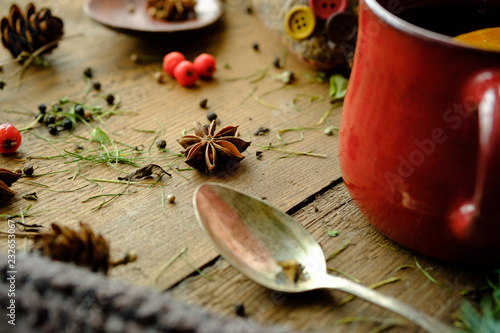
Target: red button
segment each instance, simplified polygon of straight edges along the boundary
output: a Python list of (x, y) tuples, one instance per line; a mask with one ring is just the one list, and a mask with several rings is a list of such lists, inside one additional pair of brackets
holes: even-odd
[(318, 18), (325, 20), (332, 14), (342, 12), (346, 9), (348, 4), (348, 0), (309, 0), (308, 3)]
[(336, 13), (331, 15), (326, 22), (326, 32), (328, 39), (332, 42), (337, 44), (350, 41), (356, 37), (357, 31), (357, 17), (352, 14), (345, 12), (340, 13)]

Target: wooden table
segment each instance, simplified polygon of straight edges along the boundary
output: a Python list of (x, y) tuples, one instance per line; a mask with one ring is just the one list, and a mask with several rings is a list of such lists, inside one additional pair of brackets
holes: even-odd
[[(116, 183), (116, 178), (136, 169), (132, 165), (77, 162), (66, 152), (75, 152), (75, 144), (83, 145), (80, 155), (89, 157), (98, 144), (88, 141), (91, 129), (81, 123), (73, 133), (62, 132), (52, 137), (41, 124), (23, 133), (23, 143), (16, 154), (0, 156), (0, 167), (14, 169), (33, 163), (36, 169), (33, 177), (22, 178), (11, 188), (18, 192), (10, 203), (0, 203), (0, 221), (5, 222), (8, 215), (25, 211), (25, 222), (49, 226), (54, 222), (77, 228), (78, 221), (86, 222), (110, 241), (113, 256), (117, 258), (125, 251), (135, 250), (139, 257), (135, 263), (113, 269), (109, 277), (153, 288), (170, 293), (179, 299), (225, 315), (235, 316), (234, 304), (242, 303), (250, 322), (281, 325), (298, 330), (365, 332), (384, 323), (402, 322), (390, 331), (407, 332), (419, 330), (396, 315), (358, 299), (338, 305), (347, 295), (334, 291), (319, 291), (298, 295), (279, 294), (260, 287), (240, 274), (218, 255), (199, 227), (192, 208), (192, 194), (197, 185), (210, 181), (223, 183), (265, 199), (270, 203), (291, 214), (314, 235), (327, 255), (348, 243), (344, 250), (328, 262), (330, 268), (351, 275), (366, 286), (395, 277), (395, 282), (379, 287), (380, 291), (406, 302), (449, 323), (463, 298), (460, 292), (484, 285), (483, 275), (468, 267), (441, 262), (406, 251), (377, 233), (362, 216), (350, 198), (342, 181), (337, 156), (338, 135), (326, 136), (323, 131), (330, 125), (339, 126), (342, 108), (331, 108), (328, 97), (328, 82), (319, 83), (313, 79), (320, 74), (288, 55), (284, 69), (293, 71), (298, 80), (286, 86), (273, 78), (284, 70), (272, 66), (274, 56), (284, 56), (284, 48), (256, 15), (248, 14), (246, 1), (227, 1), (223, 20), (208, 30), (181, 37), (142, 39), (107, 29), (81, 13), (82, 1), (42, 2), (65, 21), (65, 37), (55, 51), (46, 58), (51, 63), (48, 68), (30, 67), (24, 75), (20, 88), (16, 90), (16, 78), (9, 79), (8, 85), (0, 94), (0, 123), (10, 122), (20, 129), (32, 123), (39, 103), (53, 104), (63, 97), (82, 101), (87, 85), (81, 73), (89, 66), (94, 70), (94, 81), (101, 82), (103, 94), (111, 92), (122, 99), (116, 114), (88, 123), (93, 128), (98, 126), (117, 142), (119, 148), (142, 147), (143, 151), (136, 154), (138, 164), (156, 163), (167, 169), (173, 177), (164, 177), (153, 186)], [(212, 177), (193, 170), (183, 170), (189, 166), (172, 154), (160, 153), (153, 143), (159, 138), (166, 139), (168, 150), (177, 153), (182, 149), (175, 140), (196, 121), (207, 123), (207, 112), (216, 112), (221, 126), (239, 125), (241, 138), (253, 142), (237, 170)], [(173, 50), (182, 51), (189, 60), (204, 52), (212, 53), (218, 59), (218, 69), (212, 81), (201, 81), (193, 88), (184, 88), (168, 77), (163, 85), (156, 82), (154, 74), (161, 65), (161, 56)], [(197, 274), (183, 259), (178, 259), (162, 272), (161, 268), (185, 246), (188, 261), (214, 279)], [(286, 142), (298, 141), (275, 150), (262, 147), (281, 144), (277, 136), (280, 132)], [(353, 317), (377, 317), (379, 321), (343, 323)], [(251, 133), (261, 126), (270, 128), (268, 135), (256, 136)], [(106, 106), (104, 99), (91, 91), (92, 103)], [(6, 65), (1, 77), (6, 77), (18, 65)], [(1, 15), (7, 14), (9, 2), (2, 0), (0, 6)], [(39, 200), (29, 201), (22, 196), (35, 191)], [(199, 108), (200, 98), (208, 98), (208, 109)], [(161, 202), (169, 194), (176, 195), (175, 203)], [(438, 282), (434, 283), (417, 267), (417, 263)], [(135, 52), (143, 61), (133, 62), (130, 56)], [(0, 59), (7, 59), (11, 56), (2, 48)], [(338, 230), (338, 237), (328, 236), (328, 230)], [(320, 156), (300, 155), (289, 152), (315, 153)], [(330, 109), (327, 121), (317, 124)], [(7, 249), (6, 240), (1, 240), (2, 249)], [(258, 43), (259, 51), (254, 50), (252, 43)], [(103, 201), (111, 200), (98, 208)]]

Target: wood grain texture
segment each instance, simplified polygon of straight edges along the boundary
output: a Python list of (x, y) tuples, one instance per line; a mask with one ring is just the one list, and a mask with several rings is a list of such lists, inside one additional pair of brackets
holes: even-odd
[[(484, 285), (485, 281), (480, 272), (470, 267), (445, 263), (411, 253), (393, 243), (375, 230), (360, 213), (348, 195), (344, 184), (339, 184), (316, 198), (314, 202), (301, 209), (292, 216), (312, 234), (320, 244), (326, 257), (348, 243), (346, 249), (327, 262), (329, 267), (348, 274), (367, 286), (393, 278), (401, 279), (381, 287), (377, 290), (403, 301), (450, 324), (453, 322), (452, 317), (464, 299), (460, 293)], [(259, 323), (284, 325), (293, 330), (327, 332), (335, 331), (344, 332), (367, 332), (382, 325), (375, 322), (358, 322), (343, 324), (339, 321), (349, 317), (374, 317), (380, 320), (398, 321), (403, 322), (392, 328), (390, 332), (420, 332), (419, 328), (393, 313), (357, 298), (342, 305), (338, 304), (349, 295), (338, 291), (321, 290), (300, 294), (287, 294), (271, 291), (252, 282), (227, 263), (224, 259), (220, 258), (215, 264), (206, 268), (202, 272), (217, 280), (211, 281), (199, 275), (187, 279), (168, 291), (175, 297), (229, 316), (235, 316), (234, 306), (239, 303), (243, 304), (248, 318), (248, 325)], [(440, 284), (433, 283), (417, 268), (415, 260)], [(327, 230), (338, 230), (338, 236), (332, 237), (327, 234)]]

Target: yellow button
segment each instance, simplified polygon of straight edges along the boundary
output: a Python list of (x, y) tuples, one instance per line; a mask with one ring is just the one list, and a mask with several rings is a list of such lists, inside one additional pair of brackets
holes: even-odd
[(303, 39), (309, 37), (313, 32), (315, 28), (316, 22), (314, 13), (310, 7), (303, 5), (296, 5), (290, 9), (286, 16), (285, 21), (285, 27), (287, 34), (296, 39)]

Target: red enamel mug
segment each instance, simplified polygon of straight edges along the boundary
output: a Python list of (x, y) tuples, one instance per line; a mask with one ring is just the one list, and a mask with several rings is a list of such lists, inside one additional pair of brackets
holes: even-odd
[[(343, 110), (340, 128), (339, 156), (342, 175), (351, 196), (371, 224), (390, 239), (411, 250), (437, 258), (459, 262), (497, 264), (500, 260), (500, 52), (477, 49), (455, 41), (451, 37), (422, 28), (403, 20), (398, 15), (408, 7), (418, 5), (419, 0), (360, 0), (358, 38), (353, 66)], [(500, 0), (471, 0), (467, 3), (500, 5)], [(430, 4), (440, 2), (425, 0), (419, 2)], [(440, 0), (452, 6), (457, 2)]]

